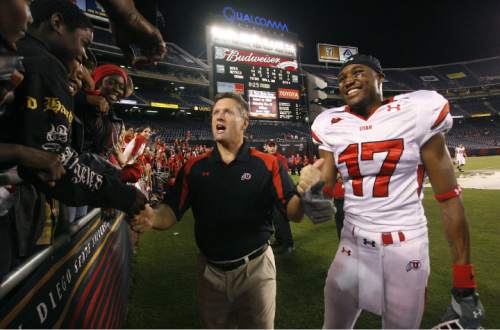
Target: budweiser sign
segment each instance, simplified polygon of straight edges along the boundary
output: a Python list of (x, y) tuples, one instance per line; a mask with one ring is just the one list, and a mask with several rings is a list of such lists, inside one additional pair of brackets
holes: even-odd
[(282, 69), (289, 71), (296, 71), (298, 67), (296, 60), (285, 58), (278, 56), (259, 53), (251, 51), (232, 49), (231, 48), (215, 47), (215, 59), (220, 60), (224, 59), (226, 62), (233, 63), (243, 63), (249, 65), (261, 66), (268, 67), (274, 67)]
[(300, 98), (299, 90), (283, 88), (279, 88), (278, 91), (278, 98), (283, 99), (295, 100), (299, 100)]

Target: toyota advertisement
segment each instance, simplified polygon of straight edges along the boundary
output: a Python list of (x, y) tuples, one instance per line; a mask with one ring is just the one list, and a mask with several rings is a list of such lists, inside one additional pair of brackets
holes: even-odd
[(264, 119), (300, 120), (301, 108), (300, 83), (297, 58), (292, 56), (281, 55), (263, 50), (252, 50), (229, 45), (220, 45), (214, 42), (212, 50), (212, 58), (211, 65), (214, 89), (214, 93), (233, 92), (241, 94), (248, 101), (250, 108), (250, 117)]

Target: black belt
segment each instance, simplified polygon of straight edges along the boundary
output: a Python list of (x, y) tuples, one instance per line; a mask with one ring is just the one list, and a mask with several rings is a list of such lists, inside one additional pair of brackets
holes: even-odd
[(230, 271), (235, 269), (243, 265), (249, 261), (254, 259), (260, 256), (267, 250), (268, 246), (267, 242), (266, 244), (265, 244), (257, 250), (250, 254), (237, 260), (229, 262), (213, 262), (207, 259), (207, 263), (221, 270), (226, 271)]

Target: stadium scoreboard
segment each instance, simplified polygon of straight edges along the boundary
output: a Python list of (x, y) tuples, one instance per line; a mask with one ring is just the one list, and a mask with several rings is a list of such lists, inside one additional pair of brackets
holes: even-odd
[(86, 15), (94, 19), (101, 21), (107, 22), (109, 23), (108, 17), (103, 7), (95, 0), (72, 0), (72, 2), (78, 6)]
[(249, 102), (250, 116), (259, 119), (300, 120), (302, 112), (301, 89), (302, 83), (299, 75), (296, 48), (293, 43), (275, 40), (249, 33), (218, 28), (207, 32), (210, 39), (208, 53), (212, 95), (219, 93), (230, 92), (239, 93)]

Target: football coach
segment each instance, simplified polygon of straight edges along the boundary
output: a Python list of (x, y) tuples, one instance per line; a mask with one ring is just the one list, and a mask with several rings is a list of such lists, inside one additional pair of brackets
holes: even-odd
[[(187, 209), (191, 207), (195, 220), (195, 239), (200, 252), (198, 260), (198, 297), (201, 316), (206, 328), (274, 328), (276, 288), (276, 270), (273, 252), (268, 242), (272, 232), (273, 209), (276, 204), (289, 221), (300, 221), (304, 214), (304, 204), (291, 179), (276, 157), (250, 148), (243, 135), (249, 124), (248, 104), (239, 94), (225, 93), (217, 96), (212, 111), (211, 128), (216, 144), (213, 150), (188, 161), (180, 171), (171, 190), (157, 209), (147, 208), (131, 222), (132, 228), (140, 232), (151, 229), (166, 230), (179, 221)], [(303, 171), (298, 187), (298, 191), (305, 192), (316, 179), (310, 176), (318, 171)], [(319, 207), (314, 210), (326, 212), (332, 215), (332, 211)], [(321, 159), (313, 166), (322, 167)]]

